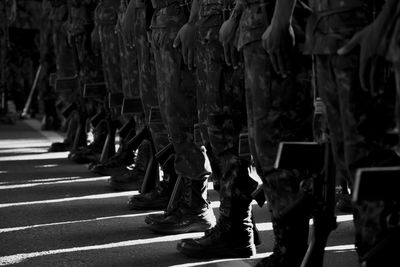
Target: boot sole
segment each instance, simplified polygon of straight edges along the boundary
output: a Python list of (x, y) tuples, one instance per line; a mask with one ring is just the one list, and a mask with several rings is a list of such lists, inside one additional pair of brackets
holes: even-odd
[(176, 228), (170, 228), (167, 226), (161, 225), (154, 223), (152, 224), (148, 224), (150, 229), (151, 230), (156, 233), (163, 234), (180, 234), (194, 232), (203, 232), (213, 227), (212, 226), (211, 224), (200, 223), (197, 223), (185, 226), (186, 227)]
[(216, 258), (249, 258), (256, 255), (256, 249), (254, 244), (249, 246), (244, 247), (234, 248), (227, 247), (221, 250), (221, 248), (209, 247), (211, 248), (202, 248), (198, 250), (196, 249), (189, 249), (181, 246), (181, 243), (178, 243), (177, 250), (181, 253), (191, 258), (207, 259)]

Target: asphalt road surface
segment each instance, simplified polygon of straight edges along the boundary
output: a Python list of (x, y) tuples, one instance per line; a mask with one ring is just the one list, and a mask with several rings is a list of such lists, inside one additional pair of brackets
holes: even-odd
[[(139, 192), (115, 192), (107, 187), (107, 176), (99, 177), (87, 170), (87, 166), (73, 163), (67, 159), (67, 152), (48, 153), (47, 149), (52, 142), (64, 140), (61, 133), (39, 131), (39, 121), (32, 119), (18, 121), (16, 125), (0, 125), (0, 266), (139, 266), (252, 266), (260, 259), (270, 254), (273, 248), (273, 238), (269, 214), (265, 206), (261, 208), (254, 204), (253, 209), (263, 243), (257, 247), (257, 255), (250, 259), (221, 259), (199, 260), (188, 258), (177, 251), (175, 246), (180, 239), (190, 237), (200, 237), (203, 233), (195, 233), (167, 236), (155, 234), (147, 228), (143, 218), (148, 214), (162, 211), (131, 211), (127, 209), (127, 198)], [(347, 267), (358, 266), (356, 253), (354, 249), (352, 216), (348, 214), (338, 214), (339, 226), (330, 236), (325, 255), (324, 267)], [(218, 194), (210, 186), (209, 197), (218, 217)]]

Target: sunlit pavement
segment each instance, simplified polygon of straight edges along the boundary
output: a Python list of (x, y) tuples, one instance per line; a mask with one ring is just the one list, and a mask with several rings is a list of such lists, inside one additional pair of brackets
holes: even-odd
[[(114, 192), (109, 189), (106, 182), (109, 177), (101, 177), (89, 172), (86, 165), (79, 165), (68, 161), (66, 152), (48, 153), (47, 149), (53, 141), (62, 141), (63, 137), (57, 133), (39, 131), (39, 121), (31, 120), (18, 121), (16, 125), (0, 125), (0, 266), (135, 266), (252, 266), (260, 259), (270, 254), (273, 248), (272, 228), (267, 210), (253, 204), (255, 217), (263, 242), (257, 249), (258, 254), (252, 259), (230, 259), (198, 260), (187, 258), (176, 251), (176, 243), (182, 238), (199, 237), (202, 233), (166, 236), (153, 234), (146, 226), (144, 219), (147, 214), (161, 212), (157, 211), (136, 212), (127, 210), (127, 198), (138, 192)], [(346, 267), (357, 266), (356, 254), (354, 250), (352, 218), (349, 214), (338, 214), (339, 227), (331, 235), (326, 249), (324, 266), (333, 267)], [(210, 189), (208, 194), (218, 217), (218, 196), (214, 190)]]

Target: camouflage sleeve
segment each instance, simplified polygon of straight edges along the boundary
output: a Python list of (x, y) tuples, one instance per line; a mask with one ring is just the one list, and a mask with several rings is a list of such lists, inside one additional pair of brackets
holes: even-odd
[(198, 17), (199, 10), (199, 4), (198, 0), (193, 0), (191, 7), (189, 21), (188, 19), (188, 24), (195, 24), (197, 20), (198, 22), (199, 16)]
[(387, 42), (387, 45), (381, 47), (383, 53), (386, 53), (385, 56), (388, 61), (393, 62), (400, 63), (400, 45), (398, 40), (400, 39), (400, 2), (396, 0), (388, 0), (386, 4), (385, 9), (392, 10), (395, 14), (392, 16), (385, 16), (385, 18), (391, 17), (392, 19), (390, 27), (386, 27), (392, 30), (388, 31), (385, 38), (382, 38), (382, 42)]
[(243, 12), (245, 7), (245, 3), (244, 0), (236, 0), (235, 2), (235, 6), (231, 14), (231, 19), (237, 23), (239, 23), (240, 18)]

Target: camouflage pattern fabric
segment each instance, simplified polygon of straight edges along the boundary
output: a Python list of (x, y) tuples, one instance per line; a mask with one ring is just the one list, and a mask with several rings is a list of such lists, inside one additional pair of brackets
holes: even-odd
[(341, 12), (337, 14), (325, 15), (314, 14), (309, 20), (307, 27), (310, 28), (309, 31), (313, 30), (315, 34), (307, 34), (306, 53), (319, 54), (330, 54), (334, 53), (346, 43), (353, 35), (353, 33), (360, 31), (369, 21), (369, 16), (366, 12), (359, 10), (360, 11), (345, 12)]
[(41, 0), (17, 0), (17, 14), (15, 22), (12, 25), (12, 27), (23, 29), (39, 29), (41, 24), (40, 25), (41, 17)]
[[(223, 48), (218, 39), (218, 31), (223, 22), (222, 13), (223, 5), (208, 5), (200, 0), (199, 20), (197, 23), (200, 42), (197, 49), (198, 91), (197, 95), (199, 111), (200, 114), (205, 114), (205, 124), (207, 127), (207, 134), (214, 154), (220, 164), (221, 173), (220, 188), (220, 199), (221, 201), (220, 212), (221, 217), (231, 218), (231, 207), (233, 198), (240, 198), (251, 199), (250, 194), (252, 190), (251, 184), (239, 180), (246, 180), (247, 175), (243, 175), (243, 169), (247, 171), (247, 165), (240, 160), (238, 155), (239, 147), (239, 137), (240, 133), (246, 131), (247, 126), (246, 113), (246, 105), (244, 91), (244, 75), (242, 66), (235, 70), (231, 67), (225, 64)], [(240, 187), (237, 186), (242, 183)]]
[[(40, 55), (40, 61), (42, 68), (41, 75), (39, 79), (38, 88), (39, 98), (43, 101), (44, 107), (44, 112), (46, 116), (46, 119), (52, 118), (54, 120), (53, 124), (56, 129), (58, 126), (58, 118), (57, 111), (55, 105), (56, 100), (57, 96), (54, 91), (54, 88), (51, 87), (49, 83), (49, 77), (51, 73), (55, 72), (54, 47), (52, 40), (52, 24), (50, 19), (52, 8), (50, 1), (46, 0), (42, 0), (42, 11), (40, 33), (40, 43), (39, 47)], [(51, 125), (46, 124), (42, 127), (51, 127)]]
[(72, 49), (75, 50), (74, 55), (80, 71), (80, 76), (84, 83), (88, 83), (103, 82), (102, 58), (94, 52), (91, 45), (91, 34), (94, 27), (94, 19), (92, 15), (95, 7), (92, 3), (86, 4), (81, 3), (77, 4), (70, 3), (68, 18), (67, 25), (66, 23), (69, 39), (71, 41)]
[(242, 17), (239, 23), (239, 31), (237, 47), (240, 51), (244, 45), (257, 41), (261, 40), (261, 37), (268, 25), (268, 21), (267, 10), (273, 8), (274, 4), (274, 0), (255, 3), (247, 4), (245, 0), (244, 0), (246, 7), (243, 12)]
[[(380, 90), (375, 94), (362, 90), (359, 79), (359, 51), (343, 56), (336, 55), (337, 48), (346, 43), (359, 30), (367, 25), (371, 19), (371, 9), (357, 8), (349, 12), (343, 13), (332, 11), (330, 16), (321, 18), (318, 25), (311, 21), (316, 27), (314, 33), (308, 32), (309, 49), (316, 57), (316, 79), (318, 89), (327, 111), (327, 121), (333, 146), (334, 160), (338, 167), (345, 173), (351, 187), (354, 183), (355, 172), (360, 167), (383, 166), (399, 165), (399, 160), (392, 148), (393, 144), (388, 143), (387, 131), (395, 126), (393, 117), (395, 97), (393, 88)], [(375, 244), (386, 231), (380, 222), (383, 210), (388, 208), (380, 201), (372, 203), (358, 203), (355, 208), (354, 221), (356, 232), (356, 244), (360, 257)]]
[(52, 41), (53, 39), (55, 57), (57, 72), (57, 77), (69, 77), (74, 76), (77, 72), (77, 67), (74, 60), (70, 60), (75, 57), (73, 51), (68, 41), (68, 37), (67, 30), (65, 23), (68, 17), (68, 9), (67, 5), (66, 0), (62, 1), (52, 1), (52, 12), (50, 16), (52, 22), (51, 23), (53, 27), (52, 32)]
[(115, 26), (118, 18), (118, 14), (119, 2), (110, 0), (102, 0), (96, 8), (95, 19), (96, 26), (99, 34), (101, 46), (101, 51), (104, 74), (106, 85), (110, 93), (122, 93), (122, 81), (121, 77), (119, 49), (118, 40), (118, 36), (115, 30)]
[(281, 79), (274, 73), (271, 63), (267, 54), (261, 46), (261, 42), (254, 42), (245, 46), (243, 49), (245, 64), (245, 82), (246, 88), (247, 110), (250, 144), (251, 151), (255, 159), (258, 170), (261, 177), (272, 170), (275, 162), (279, 142), (284, 141), (305, 141), (311, 139), (311, 124), (312, 104), (310, 84), (310, 74), (306, 71), (300, 71), (295, 75), (286, 79)]
[[(269, 203), (277, 203), (270, 206), (272, 214), (276, 214), (283, 205), (287, 205), (298, 197), (299, 185), (298, 179), (289, 178), (290, 170), (274, 171), (274, 165), (277, 153), (278, 146), (281, 141), (303, 141), (310, 140), (312, 136), (311, 118), (312, 105), (310, 75), (306, 65), (295, 67), (292, 75), (285, 79), (281, 78), (274, 72), (268, 55), (261, 45), (261, 35), (266, 29), (268, 24), (267, 8), (271, 3), (258, 3), (247, 5), (242, 15), (239, 27), (239, 47), (242, 47), (244, 58), (245, 79), (248, 127), (250, 147), (259, 176), (263, 179), (265, 190)], [(305, 58), (297, 53), (294, 62), (308, 62)]]
[(136, 52), (134, 48), (127, 45), (122, 34), (121, 29), (121, 22), (122, 18), (125, 13), (127, 8), (127, 4), (125, 0), (122, 0), (120, 6), (118, 16), (118, 21), (116, 26), (116, 30), (118, 35), (119, 46), (121, 70), (122, 82), (122, 89), (125, 98), (130, 98), (139, 97), (140, 94), (139, 89), (139, 76), (137, 58)]
[[(399, 201), (382, 201), (364, 201), (355, 204), (355, 219), (358, 223), (355, 225), (356, 229), (356, 240), (357, 250), (361, 261), (366, 260), (365, 258), (372, 249), (376, 248), (381, 241), (388, 238), (395, 229), (399, 229), (400, 225), (394, 218), (398, 218), (400, 214), (400, 205)], [(372, 261), (378, 261), (378, 265), (371, 264), (371, 266), (379, 266), (383, 262), (388, 262), (387, 258), (379, 259), (379, 257), (385, 257), (385, 251)], [(385, 266), (398, 266), (398, 260), (395, 260), (395, 262), (385, 263)], [(388, 256), (392, 257), (395, 255), (390, 255)]]
[[(150, 5), (141, 0), (130, 0), (135, 2), (135, 10), (136, 18), (134, 27), (136, 52), (137, 54), (139, 85), (140, 95), (142, 102), (146, 122), (150, 121), (149, 120), (151, 107), (158, 107), (159, 105), (157, 88), (155, 64), (153, 53), (150, 48), (150, 44), (148, 38), (147, 18), (150, 14), (147, 13), (146, 5)], [(158, 124), (149, 124), (156, 150), (159, 151), (169, 143), (168, 136), (168, 132), (166, 126), (166, 122), (165, 113), (161, 112), (162, 121)]]
[(205, 175), (210, 174), (210, 169), (205, 165), (206, 161), (205, 155), (201, 149), (194, 143), (194, 124), (197, 123), (197, 118), (195, 78), (191, 72), (184, 66), (182, 56), (180, 50), (173, 48), (173, 42), (178, 31), (188, 19), (182, 7), (177, 2), (166, 7), (156, 10), (152, 20), (152, 47), (154, 54), (155, 60), (160, 109), (166, 116), (166, 122), (175, 150), (175, 168), (177, 174), (192, 179), (203, 180)]

